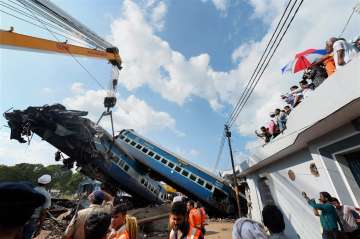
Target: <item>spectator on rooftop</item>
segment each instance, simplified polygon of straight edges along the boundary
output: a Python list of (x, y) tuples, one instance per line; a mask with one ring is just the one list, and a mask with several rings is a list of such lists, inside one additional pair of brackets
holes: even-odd
[(326, 50), (329, 52), (333, 52), (334, 59), (336, 67), (339, 68), (337, 67), (343, 66), (349, 62), (359, 51), (357, 48), (348, 42), (343, 38), (338, 38), (332, 37), (327, 41), (326, 42)]
[(328, 76), (324, 67), (323, 64), (319, 63), (310, 67), (309, 69), (305, 71), (303, 76), (302, 79), (305, 80), (311, 80), (312, 84), (313, 84), (314, 88), (317, 88), (327, 77)]
[(304, 99), (308, 97), (312, 92), (313, 90), (311, 86), (310, 85), (312, 84), (307, 84), (309, 83), (305, 80), (303, 80), (299, 82), (300, 86), (302, 90), (302, 94)]
[(286, 113), (282, 111), (279, 109), (275, 109), (275, 116), (276, 120), (279, 130), (281, 133), (286, 129), (286, 125), (287, 117)]
[(280, 133), (280, 131), (276, 121), (275, 114), (274, 112), (270, 112), (270, 118), (271, 118), (268, 124), (267, 129), (268, 127), (269, 132), (272, 136), (273, 138), (277, 137)]
[(287, 104), (284, 108), (284, 112), (288, 115), (286, 116), (289, 116), (291, 112), (291, 107), (288, 105)]
[(359, 52), (360, 50), (360, 36), (359, 36), (355, 39), (354, 39), (353, 43), (354, 47), (356, 47)]
[(293, 95), (289, 93), (285, 93), (287, 94), (281, 95), (281, 99), (282, 99), (289, 105), (293, 106), (294, 102), (294, 100), (295, 100)]
[(259, 137), (264, 139), (265, 143), (271, 142), (270, 141), (270, 140), (272, 136), (269, 131), (266, 127), (262, 126), (260, 129), (261, 131), (260, 133), (255, 130), (255, 134)]
[(302, 91), (298, 86), (294, 85), (295, 86), (290, 87), (291, 93), (292, 94), (294, 98), (294, 103), (293, 101), (292, 107), (294, 108), (302, 101), (304, 97), (303, 96)]

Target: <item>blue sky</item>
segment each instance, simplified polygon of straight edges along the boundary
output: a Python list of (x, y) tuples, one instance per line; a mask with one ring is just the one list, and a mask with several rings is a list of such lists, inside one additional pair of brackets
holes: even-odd
[[(239, 95), (260, 54), (263, 47), (286, 1), (266, 0), (267, 4), (256, 0), (216, 1), (225, 4), (221, 6), (210, 0), (163, 1), (157, 0), (121, 1), (117, 0), (73, 1), (57, 0), (53, 2), (97, 33), (113, 42), (119, 48), (125, 64), (124, 70), (120, 73), (119, 102), (116, 112), (117, 129), (124, 127), (131, 127), (189, 160), (209, 169), (213, 168), (216, 158), (224, 123), (234, 101)], [(102, 102), (101, 91), (97, 85), (71, 57), (67, 56), (9, 50), (1, 50), (0, 73), (0, 111), (4, 112), (7, 108), (23, 109), (28, 106), (50, 104), (60, 102), (72, 108), (89, 110), (91, 118), (95, 119), (100, 115)], [(316, 8), (320, 4), (305, 5), (295, 28), (290, 32), (287, 41), (271, 67), (273, 74), (259, 86), (245, 114), (234, 129), (233, 139), (234, 149), (240, 155), (246, 154), (254, 139), (252, 132), (266, 117), (275, 104), (281, 104), (278, 95), (289, 88), (289, 83), (282, 79), (278, 69), (298, 50), (313, 47), (320, 48), (333, 29), (323, 25), (310, 23), (309, 19), (316, 17)], [(51, 163), (54, 150), (42, 142), (37, 146), (27, 146), (5, 141), (0, 144), (0, 163), (10, 164), (26, 161), (33, 157), (40, 162)], [(50, 34), (1, 13), (1, 29), (7, 29), (13, 25), (16, 32), (40, 36), (52, 39)], [(110, 78), (110, 67), (106, 62), (84, 58), (77, 58), (103, 85), (107, 85)], [(339, 13), (341, 21), (346, 18), (346, 10), (351, 9), (352, 1), (342, 5), (336, 0), (327, 14)], [(230, 168), (228, 153), (225, 149), (219, 169)], [(5, 140), (9, 130), (5, 127), (0, 127), (1, 140)], [(349, 38), (354, 33), (355, 26), (352, 22), (349, 27)], [(338, 5), (345, 9), (342, 13), (337, 12)], [(300, 36), (305, 37), (300, 45), (297, 41)], [(323, 32), (314, 37), (318, 29), (323, 29)], [(20, 156), (17, 152), (26, 152), (26, 157)], [(304, 33), (311, 31), (314, 39)], [(340, 29), (341, 23), (331, 25)], [(0, 124), (5, 125), (5, 120), (1, 117)], [(99, 104), (93, 102), (95, 98), (99, 100)], [(37, 138), (33, 145), (39, 142)]]

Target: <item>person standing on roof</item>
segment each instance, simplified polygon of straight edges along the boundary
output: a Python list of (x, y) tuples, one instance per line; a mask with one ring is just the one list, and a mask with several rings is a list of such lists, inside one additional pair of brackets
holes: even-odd
[(38, 232), (42, 225), (46, 217), (47, 213), (51, 206), (51, 196), (47, 189), (51, 181), (51, 176), (47, 174), (45, 174), (38, 178), (37, 183), (39, 184), (33, 189), (45, 197), (45, 201), (44, 202), (40, 207), (36, 208), (31, 218), (27, 223), (24, 228), (24, 239), (29, 239), (31, 238)]
[(334, 59), (336, 67), (337, 68), (343, 66), (349, 62), (351, 61), (351, 59), (355, 57), (359, 51), (356, 47), (349, 43), (343, 38), (339, 38), (331, 37), (330, 39), (326, 41), (326, 50), (329, 52), (333, 52)]
[(189, 234), (195, 238), (203, 238), (201, 224), (202, 226), (201, 213), (195, 208), (195, 204), (194, 201), (191, 200), (187, 202), (188, 219), (189, 227)]
[(105, 196), (103, 192), (101, 191), (95, 191), (89, 195), (90, 206), (88, 208), (80, 210), (75, 214), (70, 223), (66, 229), (64, 235), (63, 239), (85, 239), (85, 235), (84, 226), (87, 219), (92, 213), (105, 212), (103, 211), (107, 211), (101, 206), (104, 200)]
[(137, 233), (137, 221), (135, 217), (132, 217), (127, 214), (129, 207), (126, 203), (121, 203), (114, 207), (111, 214), (112, 216), (111, 222), (111, 226), (112, 230), (108, 237), (108, 239), (136, 239)]

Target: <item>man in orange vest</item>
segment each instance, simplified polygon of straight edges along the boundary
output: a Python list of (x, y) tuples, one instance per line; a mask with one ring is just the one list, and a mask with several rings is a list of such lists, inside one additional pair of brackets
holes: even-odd
[(194, 201), (190, 200), (187, 204), (188, 216), (189, 229), (188, 238), (192, 239), (199, 238), (203, 238), (202, 231), (202, 223), (201, 214), (197, 208), (195, 208), (195, 204)]
[(203, 237), (205, 234), (206, 230), (205, 230), (206, 214), (204, 207), (203, 208), (201, 204), (198, 200), (195, 204), (195, 206), (199, 212), (201, 216), (201, 230)]
[(127, 215), (127, 211), (130, 207), (125, 202), (114, 207), (112, 211), (111, 227), (112, 229), (111, 233), (109, 234), (107, 238), (110, 239), (136, 239), (137, 229), (137, 223), (135, 218)]

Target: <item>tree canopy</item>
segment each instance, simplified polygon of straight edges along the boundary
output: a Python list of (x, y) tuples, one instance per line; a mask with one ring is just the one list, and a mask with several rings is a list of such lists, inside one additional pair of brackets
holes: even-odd
[(29, 181), (36, 185), (37, 181), (37, 178), (44, 174), (48, 174), (52, 176), (52, 181), (49, 188), (60, 190), (60, 193), (64, 195), (70, 195), (76, 192), (77, 189), (80, 182), (84, 180), (86, 177), (78, 172), (74, 172), (66, 168), (61, 165), (53, 165), (45, 166), (41, 164), (34, 164), (23, 163), (12, 166), (0, 165), (0, 181)]

